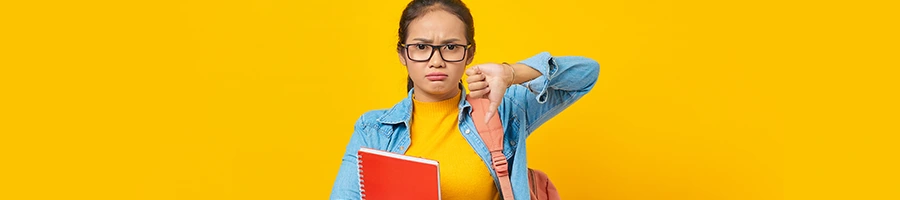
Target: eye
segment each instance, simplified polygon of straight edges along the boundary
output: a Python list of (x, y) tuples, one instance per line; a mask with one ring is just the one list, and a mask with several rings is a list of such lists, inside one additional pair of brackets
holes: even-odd
[(446, 48), (449, 50), (453, 50), (458, 46), (456, 45), (448, 45)]
[(423, 44), (416, 44), (416, 48), (420, 50), (424, 50), (424, 49), (428, 48), (428, 46)]

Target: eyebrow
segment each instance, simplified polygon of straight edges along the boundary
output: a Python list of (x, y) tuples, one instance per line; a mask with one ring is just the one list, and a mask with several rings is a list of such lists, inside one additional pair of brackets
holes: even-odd
[[(433, 41), (433, 40), (422, 38), (415, 38), (411, 40), (418, 41), (420, 41), (426, 43), (432, 43)], [(456, 38), (450, 38), (452, 39), (447, 39), (442, 41), (442, 43), (447, 44), (445, 43), (450, 43), (460, 41), (460, 39)]]

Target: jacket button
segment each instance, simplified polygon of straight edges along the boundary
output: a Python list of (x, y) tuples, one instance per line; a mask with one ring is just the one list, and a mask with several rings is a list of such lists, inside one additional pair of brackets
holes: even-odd
[(516, 141), (511, 140), (510, 142), (509, 142), (511, 146), (515, 146), (516, 145)]
[(402, 152), (403, 149), (404, 151), (406, 147), (404, 146), (400, 146), (399, 148)]
[(466, 134), (470, 134), (471, 130), (470, 132), (470, 129), (467, 129), (463, 132)]

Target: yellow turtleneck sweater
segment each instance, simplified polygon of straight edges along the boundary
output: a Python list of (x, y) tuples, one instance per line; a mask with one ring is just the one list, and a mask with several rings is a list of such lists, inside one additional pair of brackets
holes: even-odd
[(458, 116), (459, 112), (458, 105), (461, 96), (457, 95), (453, 98), (437, 102), (423, 102), (413, 99), (413, 111), (411, 123), (411, 144), (405, 154), (439, 161), (440, 169), (440, 178), (442, 199), (447, 200), (467, 199), (476, 200), (488, 200), (501, 199), (488, 168), (463, 136), (458, 127)]

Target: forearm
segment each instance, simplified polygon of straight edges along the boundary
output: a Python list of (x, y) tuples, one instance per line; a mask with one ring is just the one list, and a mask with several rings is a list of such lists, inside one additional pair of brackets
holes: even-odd
[(542, 75), (540, 72), (531, 67), (524, 64), (518, 63), (509, 64), (512, 69), (512, 80), (511, 84), (520, 84), (534, 79)]
[[(516, 83), (524, 87), (512, 87), (509, 99), (515, 101), (514, 105), (518, 105), (525, 119), (524, 124), (527, 128), (527, 136), (548, 120), (559, 113), (585, 95), (592, 89), (598, 79), (599, 71), (599, 63), (587, 57), (575, 56), (567, 56), (553, 57), (548, 53), (544, 52), (517, 63), (519, 67), (515, 68), (517, 77), (515, 77)], [(519, 70), (524, 66), (532, 69)]]
[(539, 72), (539, 76), (532, 76), (524, 77), (529, 79), (519, 83), (537, 93), (544, 93), (545, 90), (549, 89), (567, 91), (579, 91), (590, 90), (597, 79), (599, 71), (599, 64), (590, 58), (577, 56), (570, 56), (554, 57), (545, 52), (516, 63), (532, 68), (531, 70)]

